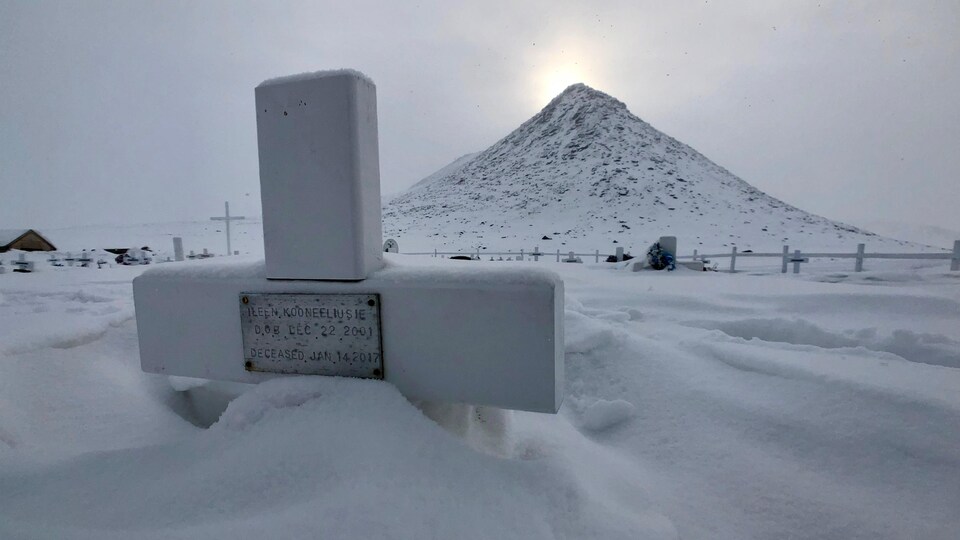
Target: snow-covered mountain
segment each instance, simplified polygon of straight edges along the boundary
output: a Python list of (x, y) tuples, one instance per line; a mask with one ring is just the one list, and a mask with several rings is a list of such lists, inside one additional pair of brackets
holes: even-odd
[(783, 243), (802, 249), (841, 249), (853, 251), (857, 242), (866, 242), (869, 248), (896, 247), (905, 244), (811, 214), (765, 194), (686, 145), (670, 137), (633, 115), (622, 102), (581, 83), (568, 87), (536, 115), (487, 150), (462, 157), (398, 195), (384, 206), (384, 236), (397, 238), (405, 251), (415, 248), (483, 249), (498, 250), (529, 248), (577, 250), (609, 249), (613, 243), (638, 251), (663, 234), (677, 235), (682, 252), (737, 248), (778, 250)]

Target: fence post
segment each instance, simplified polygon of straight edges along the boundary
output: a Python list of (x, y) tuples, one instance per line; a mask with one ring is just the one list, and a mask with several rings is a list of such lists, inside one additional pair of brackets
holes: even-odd
[(534, 259), (535, 263), (539, 261), (540, 252), (539, 250), (539, 246), (536, 246), (532, 255)]
[(960, 271), (960, 240), (955, 240), (953, 248), (953, 251), (950, 270), (952, 271)]
[(801, 251), (799, 250), (794, 251), (793, 274), (799, 274), (800, 267)]
[(561, 250), (557, 249), (556, 256), (556, 262), (560, 262), (560, 251)]
[(857, 247), (857, 254), (855, 266), (855, 272), (863, 272), (863, 261), (865, 249), (865, 243), (859, 243)]
[(434, 252), (433, 257), (436, 258), (437, 256), (437, 249), (435, 249)]
[(737, 252), (737, 247), (733, 245), (730, 260), (730, 273), (735, 273), (735, 267)]
[(624, 248), (622, 247), (617, 247), (616, 250), (616, 261), (621, 263), (624, 259)]
[(693, 250), (693, 255), (692, 260), (695, 262), (697, 259), (698, 254), (698, 250), (696, 249)]
[(521, 248), (520, 251), (519, 260), (523, 261), (524, 259), (525, 252), (523, 248)]
[(600, 253), (598, 249), (596, 250), (595, 251), (595, 263), (599, 263)]
[(789, 254), (789, 248), (788, 244), (783, 246), (782, 265), (782, 273), (787, 273), (787, 269), (789, 257), (788, 252)]

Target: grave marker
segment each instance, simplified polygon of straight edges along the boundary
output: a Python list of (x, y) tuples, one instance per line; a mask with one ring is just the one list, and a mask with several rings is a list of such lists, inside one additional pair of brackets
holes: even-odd
[(174, 255), (174, 259), (179, 262), (184, 260), (183, 243), (181, 237), (173, 237)]
[(572, 250), (568, 253), (568, 257), (563, 260), (563, 262), (568, 263), (582, 263), (582, 259), (579, 257), (575, 256), (575, 254)]
[(34, 261), (27, 261), (24, 253), (20, 252), (17, 260), (16, 260), (11, 263), (15, 268), (14, 268), (13, 272), (24, 273), (29, 273), (33, 271), (34, 267)]
[(211, 217), (210, 220), (219, 221), (225, 221), (225, 226), (227, 249), (226, 253), (229, 257), (233, 252), (231, 246), (231, 236), (230, 225), (231, 221), (240, 220), (244, 220), (245, 216), (230, 216), (229, 203), (225, 200), (225, 216), (219, 216)]
[(676, 236), (661, 236), (658, 241), (663, 251), (667, 252), (675, 259), (677, 258), (678, 252), (677, 248), (678, 244)]
[(290, 374), (346, 375), (385, 379), (410, 398), (556, 413), (563, 398), (563, 282), (554, 273), (538, 269), (452, 264), (432, 267), (382, 266), (375, 90), (371, 81), (353, 71), (319, 73), (269, 81), (256, 88), (265, 246), (265, 263), (213, 262), (188, 269), (157, 267), (133, 280), (142, 369), (148, 372), (253, 383)]
[(790, 260), (793, 264), (793, 273), (798, 275), (800, 268), (800, 264), (809, 262), (809, 258), (802, 257), (800, 250), (795, 250), (793, 256)]

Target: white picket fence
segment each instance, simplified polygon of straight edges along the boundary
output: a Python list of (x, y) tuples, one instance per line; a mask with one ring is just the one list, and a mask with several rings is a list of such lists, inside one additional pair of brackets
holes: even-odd
[[(865, 244), (858, 244), (856, 252), (848, 253), (790, 251), (789, 246), (785, 245), (781, 252), (739, 252), (735, 246), (727, 253), (700, 254), (696, 249), (692, 255), (681, 255), (676, 259), (708, 262), (713, 259), (729, 258), (729, 272), (736, 272), (737, 259), (745, 257), (760, 258), (775, 258), (781, 260), (781, 273), (787, 273), (790, 264), (794, 273), (799, 273), (801, 264), (817, 258), (836, 259), (854, 259), (854, 272), (862, 272), (865, 259), (937, 260), (951, 260), (950, 271), (960, 271), (960, 240), (955, 240), (952, 252), (934, 253), (867, 253)], [(555, 257), (556, 262), (581, 262), (576, 260), (593, 258), (595, 263), (613, 256), (618, 262), (624, 259), (624, 249), (617, 247), (615, 254), (603, 253), (599, 250), (589, 253), (562, 252), (558, 249), (555, 253), (545, 253), (536, 248), (530, 251), (522, 249), (516, 251), (492, 252), (476, 250), (472, 252), (444, 252), (436, 250), (432, 252), (411, 252), (403, 254), (438, 257), (459, 256), (469, 256), (478, 259), (482, 257), (506, 257), (513, 260), (525, 260), (532, 259), (537, 262), (542, 257), (548, 260)]]

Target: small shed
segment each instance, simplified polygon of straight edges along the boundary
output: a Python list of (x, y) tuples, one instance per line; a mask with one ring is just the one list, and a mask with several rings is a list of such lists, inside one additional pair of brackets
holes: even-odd
[(39, 233), (32, 229), (20, 229), (6, 230), (0, 229), (0, 253), (4, 253), (14, 249), (25, 251), (55, 251), (56, 247)]

